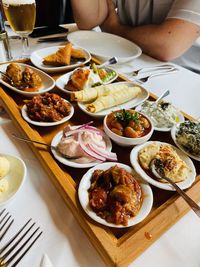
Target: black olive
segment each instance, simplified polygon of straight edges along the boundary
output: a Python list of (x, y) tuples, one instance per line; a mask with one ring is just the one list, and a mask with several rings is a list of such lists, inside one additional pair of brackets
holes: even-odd
[(162, 103), (161, 104), (161, 108), (164, 110), (166, 110), (170, 104), (171, 103), (164, 102)]

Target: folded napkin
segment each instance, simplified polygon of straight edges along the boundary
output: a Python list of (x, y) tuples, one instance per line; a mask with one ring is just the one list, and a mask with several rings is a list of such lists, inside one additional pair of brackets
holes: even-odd
[(50, 260), (48, 256), (46, 255), (48, 254), (44, 254), (43, 256), (39, 267), (53, 267), (53, 265)]

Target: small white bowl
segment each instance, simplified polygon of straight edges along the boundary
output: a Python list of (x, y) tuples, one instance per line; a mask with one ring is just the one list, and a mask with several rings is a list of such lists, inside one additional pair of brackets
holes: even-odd
[[(39, 75), (42, 80), (42, 85), (40, 86), (38, 91), (34, 91), (30, 92), (21, 90), (13, 86), (6, 82), (1, 78), (0, 79), (0, 83), (1, 83), (13, 91), (15, 91), (15, 92), (25, 96), (28, 97), (32, 97), (39, 94), (42, 94), (51, 90), (55, 87), (55, 83), (54, 79), (44, 72), (36, 68), (26, 64), (21, 63), (17, 63), (17, 66), (18, 64), (21, 68), (23, 72), (26, 67), (27, 67), (31, 69), (36, 73)], [(7, 64), (2, 64), (0, 67), (0, 71), (2, 71), (4, 73), (6, 73), (7, 66), (11, 64), (5, 63)]]
[[(139, 151), (148, 145), (154, 143), (169, 145), (168, 143), (157, 141), (149, 141), (149, 142), (137, 146), (133, 148), (130, 154), (130, 160), (131, 164), (137, 173), (146, 181), (156, 187), (162, 189), (171, 191), (175, 191), (175, 189), (172, 185), (168, 183), (164, 183), (154, 179), (150, 176), (145, 171), (142, 167), (139, 161), (138, 156)], [(171, 145), (173, 149), (177, 152), (178, 156), (186, 163), (189, 168), (189, 172), (187, 178), (183, 181), (177, 183), (178, 186), (183, 190), (188, 188), (192, 185), (195, 180), (196, 176), (196, 170), (194, 165), (191, 159), (184, 153), (176, 147)]]
[(8, 173), (3, 179), (6, 179), (8, 183), (8, 190), (0, 193), (0, 206), (4, 206), (5, 205), (9, 202), (14, 199), (14, 198), (21, 188), (25, 180), (27, 170), (25, 164), (22, 159), (12, 155), (6, 154), (1, 153), (0, 156), (2, 156), (6, 158), (9, 162), (10, 164), (10, 169)]
[[(75, 168), (90, 168), (102, 162), (96, 160), (91, 162), (85, 163), (80, 163), (76, 162), (72, 159), (68, 159), (62, 155), (56, 150), (55, 149), (51, 149), (51, 151), (54, 157), (61, 163), (67, 166)], [(59, 131), (54, 137), (51, 142), (51, 144), (53, 147), (57, 147), (63, 135), (63, 131)], [(106, 144), (106, 149), (107, 151), (111, 151), (112, 149), (112, 145), (111, 141), (107, 135), (102, 131), (103, 137)], [(79, 125), (77, 126), (73, 126), (72, 129), (75, 129), (81, 126)]]
[(192, 154), (190, 153), (178, 142), (177, 141), (176, 135), (179, 129), (180, 123), (178, 124), (173, 126), (171, 130), (171, 136), (173, 140), (176, 145), (182, 152), (186, 154), (191, 158), (197, 160), (195, 161), (200, 161), (200, 157)]
[[(184, 116), (178, 109), (176, 109), (177, 123), (180, 123), (185, 121)], [(154, 130), (156, 131), (165, 132), (169, 132), (171, 130), (173, 126), (171, 127), (165, 127), (159, 128), (161, 127), (156, 127), (156, 125), (154, 125)], [(142, 108), (142, 104), (139, 105), (134, 109), (139, 112), (143, 112)], [(153, 125), (154, 124), (155, 124), (153, 120), (152, 118)], [(152, 103), (154, 102), (153, 100)]]
[[(97, 222), (101, 224), (109, 227), (120, 228), (124, 228), (132, 226), (137, 224), (146, 218), (150, 212), (153, 204), (153, 194), (151, 188), (148, 183), (147, 183), (138, 175), (136, 173), (133, 168), (127, 165), (119, 163), (110, 162), (106, 162), (89, 169), (83, 176), (80, 182), (78, 190), (78, 195), (80, 203), (82, 207), (89, 217), (90, 217)], [(104, 171), (115, 165), (117, 165), (122, 168), (123, 168), (134, 176), (140, 184), (142, 191), (142, 195), (144, 196), (141, 207), (138, 213), (135, 217), (130, 218), (128, 221), (128, 225), (126, 226), (122, 225), (118, 225), (111, 223), (108, 222), (104, 219), (100, 217), (90, 208), (89, 204), (88, 189), (90, 188), (91, 184), (91, 179), (93, 172), (97, 169), (104, 170)]]
[(49, 122), (35, 121), (30, 118), (27, 111), (27, 106), (26, 104), (22, 107), (21, 112), (22, 116), (24, 119), (25, 120), (29, 123), (33, 125), (38, 126), (46, 127), (59, 125), (66, 122), (66, 121), (70, 120), (70, 119), (74, 114), (74, 108), (70, 102), (64, 99), (64, 101), (70, 104), (70, 110), (69, 114), (60, 120), (58, 121)]
[(150, 122), (151, 128), (151, 130), (145, 135), (141, 137), (135, 138), (124, 137), (119, 135), (118, 135), (111, 131), (107, 125), (107, 118), (109, 114), (104, 118), (104, 120), (103, 124), (105, 133), (117, 144), (120, 146), (124, 146), (125, 147), (129, 146), (133, 146), (145, 143), (147, 141), (150, 139), (153, 133), (154, 129), (153, 125), (150, 119), (145, 115), (140, 112), (137, 113), (144, 115), (143, 116)]
[(30, 59), (33, 64), (38, 68), (48, 73), (54, 73), (71, 70), (72, 69), (77, 68), (77, 67), (85, 64), (91, 60), (91, 56), (90, 53), (82, 48), (78, 47), (74, 47), (74, 48), (82, 50), (85, 54), (86, 57), (84, 61), (78, 61), (75, 63), (69, 65), (63, 66), (58, 66), (44, 65), (43, 62), (43, 58), (49, 55), (57, 52), (59, 48), (65, 47), (63, 46), (54, 46), (52, 47), (48, 47), (37, 50), (32, 53)]
[[(65, 90), (65, 86), (68, 82), (70, 78), (74, 71), (74, 70), (72, 71), (71, 71), (65, 74), (60, 76), (56, 81), (56, 86), (62, 91), (68, 94), (70, 94), (74, 92), (66, 89)], [(113, 69), (108, 67), (105, 67), (101, 68), (108, 72), (109, 73), (114, 70), (115, 74), (112, 79), (111, 79), (106, 82), (103, 82), (102, 80), (102, 84), (105, 85), (109, 84), (116, 80), (118, 76), (117, 72)], [(88, 67), (83, 67), (86, 68), (90, 68)], [(74, 69), (76, 70), (78, 69)]]
[[(141, 92), (141, 93), (134, 98), (126, 102), (119, 105), (113, 106), (114, 107), (107, 108), (98, 112), (94, 113), (87, 110), (87, 107), (85, 102), (78, 102), (78, 106), (83, 112), (92, 117), (96, 119), (102, 119), (108, 114), (116, 110), (123, 109), (128, 109), (136, 107), (138, 105), (147, 99), (148, 99), (149, 95), (149, 93), (145, 88), (141, 87), (140, 86)], [(124, 85), (130, 87), (137, 85), (129, 81), (121, 81), (119, 82), (115, 82), (115, 85), (119, 84), (120, 85)]]

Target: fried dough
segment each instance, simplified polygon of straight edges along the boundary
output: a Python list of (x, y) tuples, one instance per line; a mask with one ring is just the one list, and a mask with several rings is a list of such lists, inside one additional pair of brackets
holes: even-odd
[(81, 59), (85, 59), (85, 57), (86, 57), (84, 52), (82, 50), (76, 49), (72, 47), (71, 52), (71, 57)]
[(69, 43), (64, 47), (60, 48), (56, 53), (46, 56), (43, 60), (43, 64), (48, 65), (58, 66), (69, 65), (71, 60), (71, 55), (72, 45), (73, 44)]

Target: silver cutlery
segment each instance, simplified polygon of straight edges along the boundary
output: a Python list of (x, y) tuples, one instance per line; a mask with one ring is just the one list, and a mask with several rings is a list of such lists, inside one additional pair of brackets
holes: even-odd
[(13, 137), (21, 141), (24, 141), (30, 143), (34, 143), (38, 144), (43, 145), (58, 152), (59, 153), (64, 157), (68, 159), (72, 159), (70, 160), (81, 158), (79, 157), (69, 157), (65, 155), (61, 154), (56, 146), (54, 146), (41, 142), (25, 138), (17, 136), (18, 135), (12, 134)]
[(7, 37), (12, 40), (21, 40), (21, 37), (18, 35), (14, 35)]
[(30, 143), (34, 143), (46, 146), (46, 147), (57, 150), (57, 147), (51, 145), (41, 142), (25, 138), (17, 136), (18, 135), (12, 134), (13, 137), (21, 141), (24, 141)]
[(106, 66), (115, 64), (119, 61), (118, 60), (116, 57), (113, 57), (103, 63), (99, 65), (96, 66), (99, 68), (106, 67)]
[[(10, 266), (10, 264), (12, 264), (11, 266), (13, 267), (18, 265), (18, 264), (25, 255), (30, 249), (33, 245), (36, 242), (43, 232), (40, 229), (40, 227), (37, 227), (34, 231), (35, 224), (37, 223), (33, 222), (30, 226), (29, 223), (30, 223), (32, 219), (29, 219), (17, 233), (1, 248), (0, 249), (0, 266), (4, 267), (5, 266)], [(25, 229), (28, 228), (27, 230)]]
[(170, 70), (157, 73), (154, 73), (142, 78), (136, 79), (137, 78), (133, 78), (134, 81), (140, 84), (142, 84), (146, 82), (150, 79), (157, 76), (165, 75), (174, 73), (178, 71), (178, 69), (176, 68), (174, 68)]
[(169, 178), (165, 176), (163, 162), (159, 159), (152, 159), (150, 167), (152, 172), (156, 177), (159, 180), (163, 179), (165, 180), (173, 186), (177, 192), (187, 203), (196, 214), (199, 218), (200, 216), (200, 208), (197, 204), (197, 203), (192, 200), (178, 185)]
[(0, 72), (1, 76), (4, 76), (8, 81), (9, 79), (10, 84), (13, 86), (15, 86), (15, 84), (11, 78), (5, 73), (1, 71)]
[(170, 94), (170, 90), (167, 90), (163, 92), (160, 96), (160, 98), (159, 96), (155, 102), (156, 105), (161, 99), (162, 99)]
[(1, 241), (11, 226), (14, 221), (15, 220), (11, 218), (13, 217), (8, 213), (10, 212), (7, 212), (5, 208), (0, 212), (0, 241)]
[(40, 38), (36, 41), (39, 42), (55, 42), (68, 41), (67, 36), (66, 34), (65, 36), (49, 37)]
[(11, 77), (10, 77), (5, 73), (1, 71), (0, 72), (1, 76), (3, 76), (8, 80), (5, 80), (3, 81), (7, 83), (9, 80), (10, 85), (18, 89), (24, 90), (23, 89), (25, 88), (24, 85), (20, 85), (15, 83), (12, 79)]
[(128, 73), (127, 74), (131, 75), (136, 76), (141, 73), (149, 72), (150, 71), (165, 70), (171, 70), (175, 68), (173, 65), (169, 64), (162, 64), (164, 65), (160, 65), (148, 67), (144, 67), (137, 70), (132, 71)]

